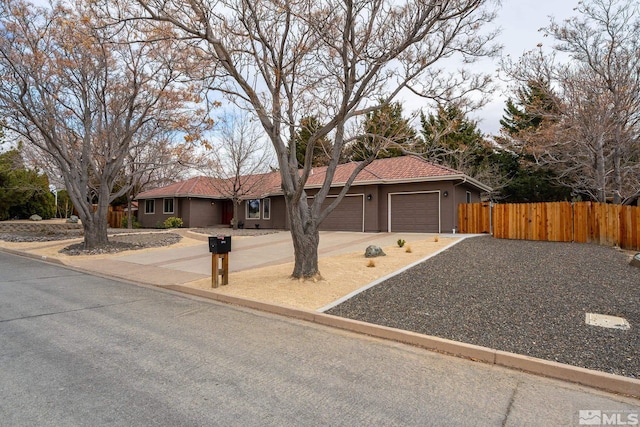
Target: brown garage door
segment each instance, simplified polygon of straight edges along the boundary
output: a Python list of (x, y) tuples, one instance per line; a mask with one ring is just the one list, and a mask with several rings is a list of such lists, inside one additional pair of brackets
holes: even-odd
[(390, 198), (390, 232), (431, 232), (436, 233), (440, 232), (439, 215), (439, 193), (408, 193), (404, 194), (392, 194)]
[[(350, 231), (363, 232), (363, 205), (364, 195), (347, 195), (334, 210), (323, 222), (320, 226), (320, 230), (331, 231)], [(323, 208), (327, 206), (336, 199), (330, 196), (323, 202)]]

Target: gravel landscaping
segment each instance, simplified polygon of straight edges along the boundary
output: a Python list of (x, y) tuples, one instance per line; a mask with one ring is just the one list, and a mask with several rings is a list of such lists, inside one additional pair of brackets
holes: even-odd
[(86, 255), (107, 254), (116, 253), (127, 250), (135, 250), (156, 247), (169, 246), (179, 242), (183, 237), (175, 233), (167, 232), (160, 233), (156, 232), (149, 233), (118, 234), (109, 236), (109, 242), (107, 245), (91, 249), (84, 249), (84, 243), (73, 244), (62, 249), (60, 252), (69, 255)]
[[(416, 332), (635, 378), (640, 378), (640, 269), (629, 265), (631, 254), (609, 247), (587, 244), (502, 240), (486, 236), (466, 239), (442, 253), (358, 295), (326, 312), (334, 315)], [(624, 317), (632, 327), (627, 330), (610, 329), (585, 324), (585, 313), (595, 313)]]
[[(64, 248), (59, 252), (69, 255), (87, 255), (110, 254), (131, 250), (168, 246), (179, 242), (183, 238), (179, 234), (161, 229), (108, 229), (109, 243), (101, 247), (88, 250), (83, 248), (83, 243), (75, 243)], [(11, 242), (46, 242), (79, 238), (83, 237), (83, 229), (69, 229), (67, 230), (50, 230), (43, 232), (10, 232), (0, 233), (0, 240)], [(230, 228), (200, 228), (191, 231), (207, 235), (251, 236), (274, 233), (279, 230), (245, 229), (234, 230)]]

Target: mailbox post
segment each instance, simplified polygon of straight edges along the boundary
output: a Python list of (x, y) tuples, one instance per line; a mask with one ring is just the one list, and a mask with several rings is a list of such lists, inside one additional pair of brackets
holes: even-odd
[[(217, 288), (220, 284), (224, 285), (228, 285), (228, 276), (229, 254), (231, 250), (231, 236), (216, 236), (214, 237), (209, 237), (209, 250), (212, 254), (212, 288)], [(222, 261), (222, 268), (220, 271), (220, 258)]]

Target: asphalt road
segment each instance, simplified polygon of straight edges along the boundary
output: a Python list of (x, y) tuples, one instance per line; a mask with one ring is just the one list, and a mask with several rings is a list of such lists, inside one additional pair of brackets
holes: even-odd
[(640, 412), (640, 401), (497, 367), (428, 352), (420, 349), (262, 313), (101, 278), (0, 252), (0, 426), (146, 426), (151, 425), (186, 426), (269, 426), (349, 426), (436, 425), (445, 426), (578, 425), (579, 410), (619, 412), (621, 419)]

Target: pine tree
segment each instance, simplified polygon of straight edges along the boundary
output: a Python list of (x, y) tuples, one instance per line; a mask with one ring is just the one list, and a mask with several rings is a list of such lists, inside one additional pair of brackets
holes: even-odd
[(421, 132), (423, 139), (423, 145), (420, 152), (427, 160), (472, 174), (474, 168), (478, 167), (490, 153), (491, 150), (477, 126), (477, 123), (467, 118), (463, 111), (452, 105), (439, 107), (436, 114), (421, 114)]
[[(322, 127), (322, 124), (317, 117), (303, 117), (300, 122), (300, 128), (297, 133), (295, 138), (296, 152), (296, 157), (300, 167), (304, 165), (309, 138)], [(312, 167), (324, 166), (328, 165), (331, 155), (332, 144), (328, 138), (324, 137), (314, 144), (312, 160)]]
[(544, 120), (553, 120), (553, 116), (557, 114), (558, 110), (556, 97), (554, 96), (548, 81), (539, 80), (541, 81), (529, 81), (527, 86), (519, 88), (516, 92), (516, 101), (510, 98), (506, 102), (505, 114), (500, 121), (503, 130), (509, 135), (514, 136), (523, 131), (538, 129), (542, 124)]
[(569, 188), (560, 184), (557, 179), (557, 175), (548, 167), (537, 164), (534, 157), (529, 153), (525, 147), (529, 147), (543, 131), (545, 127), (556, 122), (559, 116), (559, 106), (558, 99), (553, 92), (548, 81), (544, 80), (530, 80), (527, 85), (516, 90), (516, 101), (510, 98), (506, 101), (505, 114), (501, 120), (503, 138), (498, 138), (498, 142), (507, 148), (516, 162), (515, 167), (511, 164), (509, 182), (501, 191), (501, 198), (508, 202), (542, 202), (567, 200), (572, 196)]
[(348, 147), (346, 157), (353, 161), (360, 161), (370, 157), (377, 158), (386, 158), (402, 156), (407, 150), (411, 151), (417, 141), (417, 132), (411, 126), (408, 120), (403, 117), (403, 105), (399, 102), (393, 102), (366, 115), (362, 128), (362, 136), (358, 138), (356, 142)]

